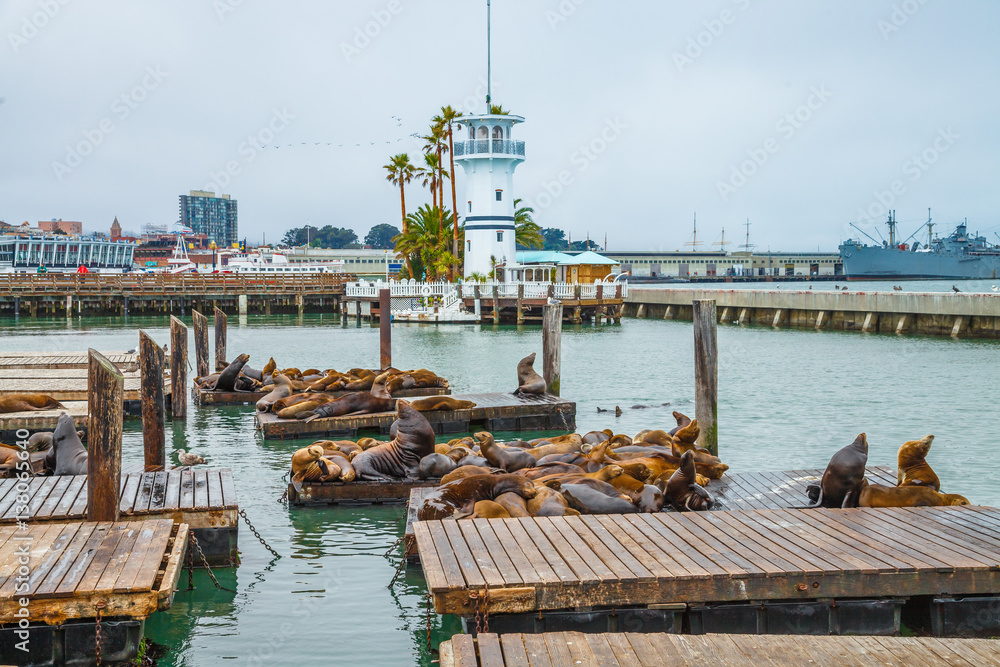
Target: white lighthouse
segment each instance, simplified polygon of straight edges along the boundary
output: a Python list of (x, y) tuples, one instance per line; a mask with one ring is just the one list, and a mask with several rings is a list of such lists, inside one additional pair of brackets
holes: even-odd
[(512, 127), (525, 120), (519, 116), (500, 114), (464, 116), (461, 121), (465, 130), (465, 139), (454, 144), (455, 159), (463, 167), (466, 177), (466, 195), (464, 205), (459, 205), (465, 224), (465, 251), (464, 274), (467, 279), (473, 271), (487, 276), (495, 265), (511, 264), (515, 263), (515, 214), (513, 184), (513, 173), (517, 166), (524, 161), (524, 142), (512, 140)]

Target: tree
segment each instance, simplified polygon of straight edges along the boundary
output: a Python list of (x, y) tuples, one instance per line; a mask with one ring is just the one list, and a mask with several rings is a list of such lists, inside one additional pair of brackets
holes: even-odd
[(567, 249), (567, 242), (564, 230), (553, 228), (546, 228), (541, 230), (544, 241), (543, 249), (548, 250), (560, 251)]
[(508, 115), (511, 113), (508, 111), (503, 109), (502, 105), (492, 105), (491, 103), (490, 110), (490, 114), (495, 115)]
[(302, 227), (289, 229), (282, 239), (281, 244), (290, 247), (301, 246), (309, 244), (318, 237), (319, 230), (315, 227), (308, 225)]
[(526, 206), (520, 207), (519, 205), (523, 200), (519, 198), (515, 198), (514, 202), (515, 212), (515, 242), (518, 247), (525, 248), (541, 249), (545, 244), (545, 239), (538, 224), (534, 222), (532, 215), (534, 211), (533, 207)]
[(407, 217), (407, 231), (394, 238), (397, 256), (408, 258), (414, 268), (409, 277), (420, 278), (415, 269), (418, 263), (427, 279), (437, 280), (446, 275), (454, 258), (450, 250), (452, 217), (450, 213), (439, 208), (425, 205)]
[(335, 249), (341, 249), (358, 243), (358, 237), (354, 230), (327, 225), (319, 230), (318, 238), (310, 244), (314, 247), (319, 247)]
[(600, 249), (600, 246), (595, 242), (591, 240), (583, 241), (573, 242), (570, 247), (571, 250), (576, 251), (583, 251), (588, 250), (595, 251)]
[(392, 157), (389, 163), (383, 166), (387, 173), (387, 180), (400, 188), (401, 205), (402, 227), (404, 234), (407, 228), (407, 218), (405, 202), (405, 196), (404, 185), (412, 181), (417, 174), (417, 168), (411, 163), (407, 154), (403, 153)]
[(438, 179), (443, 177), (447, 178), (447, 175), (442, 172), (440, 168), (440, 162), (436, 154), (433, 153), (425, 155), (425, 165), (416, 171), (421, 179), (421, 184), (426, 187), (429, 187), (432, 193), (432, 208), (439, 208), (439, 200), (438, 195), (439, 183)]
[(392, 239), (400, 234), (400, 230), (393, 225), (383, 223), (374, 226), (370, 229), (364, 240), (364, 244), (376, 249), (394, 249), (394, 244)]
[(453, 278), (457, 273), (459, 269), (457, 264), (459, 252), (458, 227), (459, 217), (457, 211), (457, 201), (454, 156), (453, 127), (453, 123), (460, 118), (462, 114), (458, 112), (449, 105), (441, 108), (441, 118), (447, 124), (448, 150), (450, 162), (450, 174), (452, 197), (453, 229), (453, 247), (452, 252), (456, 259), (456, 263), (453, 267)]

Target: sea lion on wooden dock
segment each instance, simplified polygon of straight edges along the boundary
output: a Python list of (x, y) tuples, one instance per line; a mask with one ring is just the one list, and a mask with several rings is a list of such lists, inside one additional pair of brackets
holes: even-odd
[(446, 411), (451, 411), (469, 409), (476, 407), (476, 403), (470, 401), (457, 399), (451, 396), (443, 395), (441, 396), (432, 396), (413, 400), (411, 402), (414, 408), (422, 412), (439, 410)]
[(385, 399), (376, 397), (367, 392), (359, 391), (331, 400), (309, 412), (299, 413), (299, 418), (308, 421), (319, 418), (347, 416), (351, 415), (374, 414), (394, 411), (398, 402), (394, 399)]
[(933, 470), (925, 460), (934, 439), (934, 435), (928, 435), (920, 440), (906, 442), (900, 447), (897, 457), (897, 474), (898, 486), (923, 486), (931, 488), (936, 491), (940, 491), (940, 480)]
[(53, 474), (57, 476), (66, 475), (86, 475), (88, 471), (88, 460), (87, 451), (84, 447), (78, 435), (73, 418), (64, 412), (60, 416), (53, 434), (53, 446), (51, 452), (54, 456)]
[(215, 391), (229, 392), (236, 391), (236, 382), (241, 372), (250, 358), (248, 354), (240, 354), (237, 358), (226, 367), (219, 375), (214, 387)]
[(901, 486), (893, 487), (876, 484), (869, 484), (860, 492), (858, 506), (872, 508), (943, 506), (968, 505), (972, 504), (965, 497), (957, 494), (943, 494), (928, 486)]
[(256, 410), (260, 412), (267, 412), (276, 401), (291, 396), (292, 388), (291, 382), (287, 377), (280, 375), (274, 376), (274, 388), (257, 402), (256, 406)]
[(618, 514), (635, 513), (639, 510), (631, 501), (624, 498), (615, 491), (615, 495), (610, 495), (596, 488), (591, 484), (586, 484), (582, 482), (562, 484), (559, 491), (566, 500), (569, 507), (575, 509), (583, 514)]
[(684, 453), (681, 457), (681, 465), (671, 476), (666, 483), (665, 495), (676, 511), (698, 511), (710, 509), (714, 503), (714, 498), (701, 486), (696, 483), (696, 469), (693, 451)]
[(421, 458), (418, 467), (418, 477), (421, 479), (430, 479), (441, 478), (453, 471), (457, 468), (457, 463), (447, 456), (439, 453), (435, 452)]
[(496, 472), (503, 472), (498, 469), (493, 469), (470, 465), (460, 465), (452, 471), (441, 477), (441, 483), (445, 484), (462, 478)]
[(865, 433), (860, 433), (854, 442), (838, 451), (831, 459), (823, 475), (817, 496), (807, 508), (821, 507), (834, 508), (857, 507), (858, 497), (865, 483), (865, 472), (868, 455), (868, 444)]
[(512, 492), (505, 492), (496, 497), (493, 501), (505, 508), (512, 519), (513, 518), (530, 517), (531, 515), (527, 508), (527, 501), (521, 496)]
[[(301, 419), (314, 414), (316, 409), (334, 400), (327, 395), (317, 394), (307, 400), (299, 401), (274, 413), (280, 419)], [(277, 408), (277, 403), (272, 409)]]
[(277, 368), (275, 360), (271, 356), (268, 361), (264, 366), (261, 371), (262, 377), (270, 377), (274, 372)]
[(504, 474), (498, 475), (484, 474), (467, 477), (444, 484), (425, 497), (423, 504), (418, 510), (417, 516), (420, 521), (443, 519), (471, 515), (477, 502), (484, 500), (492, 500), (504, 493), (513, 492), (528, 500), (536, 496), (535, 486), (531, 481), (513, 474)]
[(0, 396), (0, 414), (27, 411), (36, 411), (56, 409), (64, 409), (65, 407), (58, 401), (49, 395), (37, 393), (19, 393)]
[(480, 451), (483, 457), (487, 459), (491, 465), (501, 468), (507, 472), (513, 472), (526, 468), (530, 468), (536, 466), (536, 460), (528, 451), (514, 448), (508, 449), (496, 444), (492, 435), (487, 432), (479, 432), (474, 435), (479, 443)]
[(532, 353), (519, 362), (517, 366), (517, 371), (519, 387), (512, 393), (517, 394), (532, 394), (536, 395), (545, 394), (547, 387), (544, 379), (534, 371), (533, 366), (536, 357), (536, 353)]
[(492, 500), (482, 500), (475, 503), (474, 508), (473, 518), (512, 518), (511, 515), (504, 506)]
[(536, 485), (536, 496), (527, 500), (527, 509), (532, 517), (543, 516), (576, 516), (581, 515), (579, 511), (569, 506), (565, 497), (559, 492), (542, 485)]
[[(357, 455), (352, 463), (360, 479), (380, 481), (386, 481), (416, 477), (421, 459), (434, 452), (435, 432), (425, 417), (405, 400), (397, 400), (396, 404), (398, 417), (395, 423), (396, 435), (389, 443), (368, 449)], [(384, 400), (375, 398), (369, 394), (359, 394), (375, 401)]]
[(341, 472), (339, 467), (332, 461), (324, 457), (324, 448), (320, 445), (314, 444), (298, 450), (293, 455), (291, 464), (292, 474), (291, 481), (298, 490), (302, 482), (318, 482), (335, 481)]
[(690, 424), (692, 420), (687, 416), (677, 411), (673, 411), (672, 415), (675, 419), (676, 423), (676, 427), (669, 432), (671, 436), (675, 435), (678, 430)]

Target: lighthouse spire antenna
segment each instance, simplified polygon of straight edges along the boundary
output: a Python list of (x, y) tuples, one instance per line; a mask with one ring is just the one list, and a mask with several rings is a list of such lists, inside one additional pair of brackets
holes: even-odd
[(486, 111), (487, 115), (490, 114), (492, 108), (491, 105), (491, 0), (487, 0), (487, 34), (488, 56), (487, 92), (486, 99)]

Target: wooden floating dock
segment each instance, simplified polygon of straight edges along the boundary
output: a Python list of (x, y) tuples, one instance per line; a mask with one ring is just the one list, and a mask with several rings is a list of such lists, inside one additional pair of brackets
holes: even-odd
[(779, 600), (802, 601), (942, 595), (983, 595), (1000, 593), (1000, 509), (966, 506), (937, 508), (755, 510), (731, 512), (668, 513), (455, 521), (416, 522), (414, 529), (422, 565), (437, 612), (470, 616), (476, 610), (469, 594), (487, 588), (490, 613), (524, 613), (581, 608), (674, 605)]
[[(455, 395), (456, 400), (468, 400), (476, 403), (476, 407), (464, 410), (423, 412), (437, 433), (468, 433), (473, 426), (490, 431), (535, 431), (548, 430), (571, 431), (575, 428), (576, 403), (550, 394), (538, 395), (517, 395), (509, 393)], [(363, 431), (387, 434), (396, 416), (395, 412), (315, 419), (311, 423), (304, 420), (283, 420), (271, 413), (256, 413), (257, 424), (266, 439), (277, 439), (333, 437), (354, 437)]]
[[(193, 386), (193, 395), (203, 405), (236, 405), (255, 404), (270, 392), (224, 392), (204, 390)], [(421, 397), (441, 395), (450, 395), (451, 391), (448, 387), (433, 387), (428, 388), (401, 390), (395, 393), (394, 398), (400, 398)], [(356, 392), (344, 391), (324, 393), (339, 398)]]
[(13, 442), (15, 438), (14, 433), (19, 430), (24, 429), (32, 433), (39, 431), (51, 431), (55, 429), (60, 415), (63, 411), (71, 416), (78, 429), (86, 429), (88, 421), (88, 404), (86, 399), (81, 401), (61, 401), (66, 409), (15, 412), (0, 414), (0, 438), (8, 438), (7, 442)]
[[(62, 352), (0, 352), (0, 369), (88, 369), (88, 352)], [(121, 352), (103, 353), (106, 358), (122, 371), (129, 370), (134, 370), (138, 368), (138, 358), (135, 353)]]
[(724, 635), (685, 636), (662, 633), (600, 633), (560, 632), (540, 634), (480, 634), (475, 640), (469, 635), (456, 635), (440, 645), (440, 667), (550, 667), (558, 665), (582, 665), (592, 667), (702, 667), (709, 665), (732, 667), (796, 667), (807, 665), (827, 667), (856, 666), (863, 667), (948, 665), (952, 667), (983, 667), (1000, 665), (1000, 641), (991, 640), (879, 637), (855, 637)]
[[(123, 473), (120, 498), (120, 521), (137, 521), (152, 518), (168, 518), (175, 522), (187, 525), (201, 544), (210, 564), (229, 565), (237, 547), (239, 508), (231, 469), (178, 468), (168, 470)], [(17, 516), (19, 491), (17, 479), (0, 479), (0, 525), (12, 523), (18, 520), (29, 522), (60, 522), (86, 519), (88, 506), (87, 475), (39, 477), (30, 479), (24, 492), (28, 496), (27, 508), (21, 516)]]
[(423, 499), (423, 493), (433, 491), (440, 483), (440, 479), (382, 482), (353, 481), (349, 483), (337, 482), (333, 483), (307, 482), (302, 484), (302, 494), (297, 491), (292, 483), (288, 483), (288, 500), (290, 504), (298, 506), (329, 505), (389, 504), (406, 502), (415, 492), (420, 491)]

